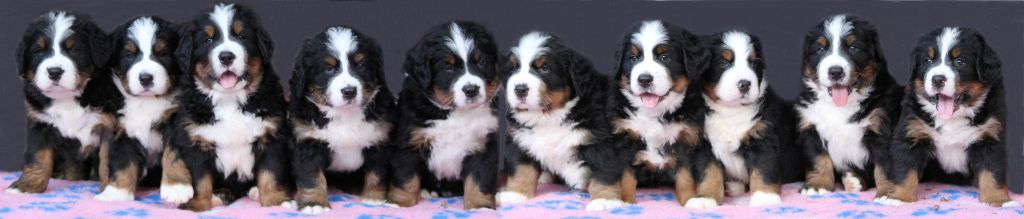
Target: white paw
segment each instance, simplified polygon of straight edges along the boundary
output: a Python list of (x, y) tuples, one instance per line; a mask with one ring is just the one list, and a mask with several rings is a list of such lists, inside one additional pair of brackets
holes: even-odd
[(135, 197), (133, 193), (127, 190), (107, 185), (104, 190), (104, 191), (94, 197), (95, 199), (103, 201), (133, 201)]
[(432, 192), (424, 189), (422, 191), (421, 189), (420, 196), (422, 198), (438, 198), (439, 196), (440, 195), (436, 192)]
[(508, 204), (521, 203), (526, 201), (529, 199), (525, 195), (517, 192), (508, 191), (504, 191), (496, 194), (495, 198), (498, 203), (504, 203)]
[(714, 208), (718, 206), (718, 204), (714, 199), (701, 197), (699, 198), (692, 198), (687, 201), (685, 205), (686, 208), (697, 209), (709, 209)]
[(294, 200), (288, 200), (290, 201), (285, 201), (280, 204), (280, 207), (282, 207), (295, 210), (296, 208), (297, 210), (297, 202)]
[(725, 183), (726, 190), (726, 194), (729, 196), (734, 197), (741, 196), (746, 193), (746, 186), (744, 183), (736, 181), (730, 181)]
[(12, 194), (23, 194), (25, 193), (20, 190), (15, 188), (10, 188), (4, 191), (7, 193)]
[(385, 200), (373, 199), (362, 199), (362, 203), (367, 205), (376, 206), (383, 206), (389, 203)]
[(782, 202), (781, 198), (779, 194), (762, 192), (758, 191), (751, 194), (749, 206), (753, 207), (757, 207), (777, 204)]
[(1015, 201), (1007, 201), (1009, 202), (1004, 202), (1001, 206), (1001, 207), (1006, 208), (1014, 208), (1022, 206), (1017, 202)]
[(890, 198), (887, 196), (883, 196), (875, 199), (874, 198), (874, 202), (879, 204), (891, 206), (901, 205), (905, 204), (905, 202), (895, 199)]
[(247, 194), (249, 197), (255, 200), (259, 200), (259, 191), (258, 187), (254, 187), (256, 186), (252, 187), (251, 187)]
[(804, 188), (802, 189), (801, 189), (800, 193), (807, 196), (818, 195), (823, 195), (830, 194), (831, 192), (823, 188)]
[(547, 184), (554, 183), (554, 179), (551, 174), (551, 173), (544, 171), (546, 172), (542, 172), (538, 178), (538, 184)]
[(304, 207), (300, 210), (303, 214), (312, 215), (318, 215), (324, 213), (325, 213), (331, 210), (329, 207), (326, 207), (317, 205), (315, 206), (308, 206)]
[(591, 211), (603, 211), (607, 210), (621, 207), (627, 204), (621, 200), (605, 199), (594, 199), (589, 202), (586, 206), (586, 210)]
[(194, 196), (193, 187), (189, 185), (179, 184), (173, 184), (169, 185), (160, 185), (160, 196), (163, 201), (174, 204), (180, 204), (184, 203), (188, 201)]
[(846, 192), (858, 192), (862, 191), (863, 187), (860, 181), (860, 179), (855, 176), (850, 172), (847, 172), (843, 177), (842, 181)]
[(211, 199), (211, 204), (213, 207), (224, 206), (225, 204), (223, 200), (220, 196), (216, 195), (213, 195)]

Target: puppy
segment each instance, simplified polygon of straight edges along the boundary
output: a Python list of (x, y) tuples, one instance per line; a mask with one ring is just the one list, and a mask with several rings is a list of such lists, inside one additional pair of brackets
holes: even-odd
[[(118, 27), (112, 34), (112, 42), (115, 47), (110, 65), (113, 73), (113, 83), (124, 98), (117, 104), (117, 129), (108, 147), (102, 147), (100, 151), (100, 183), (102, 192), (94, 198), (105, 201), (133, 201), (137, 184), (144, 179), (153, 179), (161, 175), (165, 178), (182, 177), (188, 173), (185, 165), (161, 164), (165, 148), (165, 136), (172, 136), (174, 116), (177, 110), (176, 97), (176, 80), (181, 77), (179, 65), (174, 57), (174, 52), (179, 41), (178, 27), (174, 24), (158, 17), (145, 16), (134, 19)], [(168, 171), (162, 172), (162, 167)]]
[(165, 179), (168, 191), (160, 191), (168, 197), (188, 197), (189, 193), (194, 194), (182, 208), (198, 211), (208, 210), (216, 203), (213, 196), (216, 190), (219, 202), (228, 203), (249, 191), (264, 206), (278, 205), (288, 200), (290, 164), (288, 146), (292, 134), (285, 120), (287, 108), (282, 88), (271, 64), (273, 48), (272, 40), (260, 23), (256, 14), (248, 8), (230, 4), (218, 4), (211, 10), (202, 13), (186, 25), (176, 55), (183, 71), (181, 92), (178, 96), (179, 108), (175, 134), (171, 142), (178, 154), (174, 162), (180, 159), (187, 166), (191, 176), (191, 182)]
[(400, 120), (395, 139), (396, 151), (390, 164), (392, 176), (387, 200), (401, 206), (414, 206), (420, 197), (420, 188), (442, 196), (465, 195), (464, 209), (494, 208), (494, 195), (497, 189), (498, 137), (497, 103), (494, 99), (498, 84), (497, 71), (497, 49), (491, 34), (480, 24), (462, 21), (455, 21), (431, 28), (412, 49), (407, 52), (403, 70), (407, 77), (399, 97)]
[(766, 67), (760, 41), (756, 36), (737, 31), (730, 31), (709, 36), (706, 43), (707, 48), (711, 53), (711, 64), (703, 74), (700, 81), (703, 99), (708, 108), (705, 116), (704, 131), (715, 160), (724, 167), (725, 188), (728, 194), (735, 197), (744, 193), (748, 184), (751, 191), (750, 206), (760, 206), (781, 203), (780, 188), (781, 183), (797, 181), (805, 174), (801, 164), (800, 148), (792, 144), (795, 111), (769, 87), (765, 75)]
[(28, 120), (25, 160), (21, 175), (6, 191), (10, 193), (39, 193), (44, 192), (51, 177), (73, 180), (83, 180), (90, 176), (96, 161), (97, 149), (107, 143), (115, 125), (114, 108), (110, 105), (120, 97), (112, 82), (107, 63), (110, 56), (109, 40), (107, 35), (87, 17), (62, 11), (51, 11), (32, 22), (24, 34), (15, 54), (18, 73), (23, 82), (23, 90)]
[(799, 117), (797, 143), (802, 145), (806, 159), (811, 166), (806, 176), (806, 182), (801, 190), (802, 194), (809, 195), (829, 193), (833, 190), (835, 179), (841, 177), (845, 191), (856, 192), (875, 186), (877, 179), (882, 190), (887, 184), (881, 176), (885, 171), (875, 164), (886, 162), (885, 151), (891, 141), (892, 129), (899, 111), (898, 103), (902, 93), (898, 85), (889, 73), (876, 29), (866, 21), (853, 16), (836, 15), (813, 27), (806, 35), (804, 41), (802, 90), (795, 105)]
[(510, 138), (503, 152), (504, 173), (509, 177), (505, 188), (497, 197), (501, 203), (522, 202), (535, 195), (540, 170), (545, 170), (560, 178), (571, 188), (577, 190), (587, 189), (593, 199), (587, 206), (587, 210), (604, 210), (622, 206), (620, 178), (625, 166), (617, 157), (616, 151), (610, 143), (610, 132), (605, 107), (608, 80), (594, 69), (585, 57), (568, 47), (558, 38), (547, 33), (533, 32), (522, 37), (517, 45), (511, 49), (508, 59), (502, 68), (509, 108)]
[(385, 82), (380, 48), (373, 39), (353, 29), (342, 26), (334, 26), (305, 41), (297, 59), (290, 83), (292, 94), (290, 122), (294, 128), (294, 140), (293, 167), (295, 171), (298, 190), (296, 200), (300, 211), (309, 214), (317, 214), (328, 211), (330, 207), (327, 198), (327, 178), (349, 192), (361, 193), (365, 203), (381, 204), (385, 199), (389, 148), (386, 144), (396, 117), (394, 98)]
[[(620, 159), (626, 161), (629, 167), (625, 170), (620, 183), (623, 188), (623, 198), (628, 202), (635, 202), (635, 191), (638, 186), (673, 186), (678, 202), (692, 208), (707, 208), (719, 205), (722, 200), (722, 168), (713, 162), (711, 152), (702, 147), (706, 142), (702, 135), (704, 109), (698, 86), (692, 86), (707, 66), (708, 54), (699, 43), (699, 38), (685, 30), (657, 20), (651, 20), (635, 25), (625, 34), (618, 49), (614, 87), (608, 104), (610, 120), (613, 126), (614, 143), (620, 150)], [(708, 156), (694, 156), (703, 152)]]
[(1005, 103), (1000, 60), (981, 34), (970, 28), (947, 27), (928, 32), (922, 36), (912, 54), (913, 64), (912, 77), (901, 104), (902, 109), (898, 124), (895, 129), (893, 145), (890, 151), (892, 159), (887, 175), (894, 184), (891, 190), (879, 191), (876, 201), (885, 204), (897, 204), (916, 201), (917, 187), (919, 180), (963, 184), (974, 184), (980, 188), (979, 198), (981, 202), (998, 207), (1015, 207), (1020, 205), (1009, 198), (1006, 185), (1007, 164), (1005, 139)]

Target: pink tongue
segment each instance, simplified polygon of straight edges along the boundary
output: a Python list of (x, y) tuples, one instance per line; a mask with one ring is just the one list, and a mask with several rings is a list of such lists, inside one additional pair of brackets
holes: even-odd
[(831, 87), (831, 91), (833, 101), (836, 106), (842, 107), (846, 105), (848, 101), (848, 90), (846, 86), (836, 85)]
[(238, 77), (235, 74), (231, 73), (223, 73), (219, 78), (219, 84), (225, 88), (231, 89), (232, 88), (236, 85), (238, 81)]
[(656, 95), (648, 93), (645, 93), (641, 95), (641, 99), (643, 103), (646, 108), (655, 108), (660, 98)]
[(954, 112), (955, 105), (952, 97), (947, 96), (943, 95), (938, 95), (938, 102), (936, 108), (938, 115), (941, 119), (947, 119), (951, 118)]

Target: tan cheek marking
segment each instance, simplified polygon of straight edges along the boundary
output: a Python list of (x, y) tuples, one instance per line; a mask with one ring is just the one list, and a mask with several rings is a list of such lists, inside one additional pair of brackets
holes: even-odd
[(717, 102), (718, 98), (715, 91), (717, 88), (717, 83), (709, 82), (705, 82), (704, 86), (702, 87), (703, 91), (703, 95), (704, 95), (712, 102)]
[(211, 38), (215, 36), (216, 31), (215, 27), (214, 27), (210, 25), (205, 25), (203, 29), (205, 34), (209, 37)]
[(684, 74), (673, 79), (673, 92), (680, 93), (684, 93), (688, 87), (690, 80)]
[(473, 55), (472, 59), (478, 61), (481, 59), (482, 54), (480, 50), (479, 49), (475, 49), (473, 53)]
[(240, 34), (243, 29), (243, 23), (240, 21), (235, 21), (234, 23), (233, 21), (232, 30), (235, 35)]
[(432, 90), (432, 95), (435, 101), (436, 102), (440, 105), (444, 106), (448, 106), (452, 104), (454, 98), (452, 92), (448, 91), (445, 89), (436, 86), (432, 86), (434, 87)]
[(568, 88), (552, 90), (545, 90), (541, 92), (542, 106), (548, 111), (563, 108), (568, 99), (570, 92)]

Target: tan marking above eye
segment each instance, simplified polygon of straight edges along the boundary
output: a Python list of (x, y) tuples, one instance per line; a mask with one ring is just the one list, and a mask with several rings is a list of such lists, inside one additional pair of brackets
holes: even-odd
[(354, 56), (353, 61), (354, 59), (354, 63), (358, 63), (362, 61), (365, 57), (365, 54), (363, 53), (356, 53)]
[(722, 58), (723, 58), (728, 61), (732, 61), (734, 59), (734, 55), (732, 50), (728, 49), (726, 49), (722, 51)]
[(928, 58), (930, 59), (934, 59), (935, 57), (935, 49), (933, 47), (929, 47), (927, 53)]
[(754, 60), (759, 60), (760, 58), (758, 56), (757, 52), (752, 50), (749, 56), (749, 60), (753, 61)]
[(632, 46), (630, 50), (632, 56), (639, 56), (640, 52), (640, 49), (638, 47), (634, 46)]
[(546, 57), (544, 56), (540, 56), (534, 60), (534, 66), (538, 68), (542, 66), (546, 63)]
[(75, 42), (74, 38), (69, 37), (65, 42), (65, 46), (67, 49), (71, 49), (73, 46)]
[(216, 31), (215, 27), (214, 27), (210, 25), (205, 25), (203, 29), (206, 35), (211, 38), (215, 36)]
[(846, 40), (846, 44), (848, 45), (852, 45), (857, 39), (858, 38), (854, 35), (849, 35), (845, 38)]
[(455, 56), (452, 54), (447, 54), (446, 57), (446, 63), (451, 65), (455, 65), (456, 59), (455, 61)]
[(235, 35), (240, 34), (243, 29), (243, 22), (239, 21), (235, 21), (234, 23), (233, 21), (232, 30)]
[(338, 60), (336, 58), (332, 57), (326, 57), (324, 61), (325, 63), (326, 64), (332, 67), (336, 67), (338, 63)]
[(517, 66), (519, 65), (518, 60), (518, 58), (513, 54), (512, 54), (508, 56), (509, 64), (512, 66)]
[(46, 47), (46, 39), (43, 37), (39, 37), (36, 43), (38, 48), (45, 49)]
[(473, 60), (478, 61), (481, 59), (482, 53), (479, 49), (475, 49), (473, 52)]
[(655, 47), (655, 54), (659, 54), (659, 55), (664, 53), (668, 50), (668, 46), (663, 44)]
[(158, 39), (154, 46), (153, 51), (154, 49), (154, 53), (158, 53), (163, 52), (164, 49), (166, 48), (167, 44), (165, 40), (160, 39), (159, 41)]
[(138, 52), (138, 48), (137, 47), (134, 43), (130, 42), (127, 42), (124, 48), (131, 54), (135, 54)]
[(818, 44), (823, 47), (828, 47), (829, 42), (828, 41), (825, 37), (819, 37), (816, 42)]
[(954, 59), (957, 58), (959, 58), (961, 54), (961, 50), (958, 46), (957, 48), (954, 48), (950, 53), (950, 57)]

